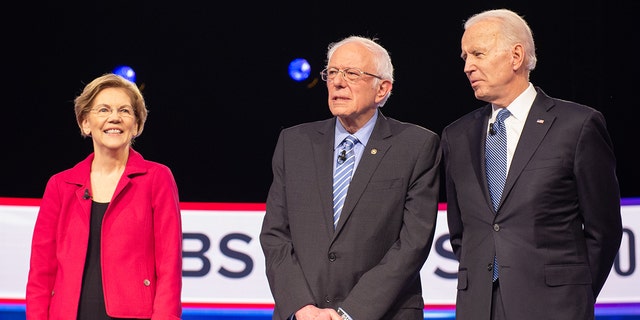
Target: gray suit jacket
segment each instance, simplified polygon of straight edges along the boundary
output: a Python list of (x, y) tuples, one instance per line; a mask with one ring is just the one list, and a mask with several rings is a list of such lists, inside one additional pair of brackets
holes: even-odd
[(269, 191), (266, 213), (260, 238), (266, 261), (266, 273), (275, 302), (274, 319), (285, 319), (304, 305), (312, 304), (322, 308), (343, 308), (355, 319), (399, 319), (409, 309), (421, 319), (424, 304), (419, 273), (428, 255), (434, 236), (439, 192), (440, 148), (438, 135), (421, 127), (387, 118), (380, 114), (352, 180), (337, 229), (333, 230), (332, 189), (334, 130), (336, 118), (296, 126), (281, 131), (273, 157), (273, 181)]
[(509, 170), (501, 203), (497, 213), (492, 208), (485, 171), (484, 150), (487, 124), (491, 113), (491, 106), (487, 105), (464, 116), (444, 129), (442, 139), (446, 174), (447, 206), (451, 245), (459, 261), (456, 319), (489, 319), (491, 300), (493, 255), (497, 254), (500, 271), (500, 286), (507, 318), (520, 320), (563, 319), (593, 319), (595, 300), (607, 278), (619, 248), (622, 234), (619, 189), (615, 170), (616, 162), (611, 141), (601, 113), (589, 107), (566, 101), (551, 98), (536, 87), (538, 94), (530, 110)]

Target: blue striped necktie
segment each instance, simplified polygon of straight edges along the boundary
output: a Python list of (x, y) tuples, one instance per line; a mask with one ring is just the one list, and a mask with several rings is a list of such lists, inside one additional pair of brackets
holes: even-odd
[(338, 161), (333, 180), (333, 218), (334, 230), (338, 223), (347, 193), (350, 182), (353, 174), (355, 163), (355, 154), (353, 150), (354, 145), (359, 141), (355, 136), (350, 135), (345, 138), (341, 144), (342, 149), (338, 156)]
[[(504, 120), (510, 116), (510, 112), (505, 108), (499, 111), (495, 122), (491, 125), (489, 134), (486, 140), (486, 171), (489, 189), (493, 207), (497, 213), (506, 179), (507, 171), (507, 138)], [(493, 276), (494, 283), (498, 277), (498, 272), (497, 257), (494, 255)]]

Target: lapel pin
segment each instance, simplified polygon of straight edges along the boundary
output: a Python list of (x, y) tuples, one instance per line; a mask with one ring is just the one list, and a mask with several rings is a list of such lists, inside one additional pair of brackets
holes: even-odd
[(538, 119), (536, 122), (540, 124), (543, 124), (544, 122), (544, 120), (542, 119)]
[(370, 153), (373, 155), (377, 154), (377, 150), (378, 149), (374, 148), (372, 149), (371, 149)]

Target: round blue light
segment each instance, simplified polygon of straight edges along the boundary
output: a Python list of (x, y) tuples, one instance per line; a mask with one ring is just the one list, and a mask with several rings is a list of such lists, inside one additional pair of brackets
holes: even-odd
[(310, 75), (311, 67), (307, 60), (302, 58), (298, 58), (291, 61), (289, 65), (288, 72), (289, 70), (289, 75), (293, 80), (298, 81), (302, 81), (307, 79)]
[(114, 69), (113, 73), (121, 76), (129, 80), (130, 81), (135, 83), (136, 77), (135, 71), (130, 67), (125, 65), (121, 66), (119, 66)]

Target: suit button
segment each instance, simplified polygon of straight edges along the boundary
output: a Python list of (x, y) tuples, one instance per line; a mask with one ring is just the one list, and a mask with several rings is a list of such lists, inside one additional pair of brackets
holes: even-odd
[(490, 262), (487, 266), (487, 270), (490, 271), (494, 270), (493, 269), (493, 264), (491, 263)]
[(498, 224), (494, 224), (493, 227), (494, 231), (496, 231), (496, 232), (500, 230), (500, 226)]
[(330, 253), (329, 253), (328, 257), (331, 262), (334, 262), (336, 259), (336, 254), (332, 252)]
[(149, 281), (151, 280), (145, 279), (143, 283), (144, 283), (145, 286), (150, 286), (151, 282)]
[(330, 297), (329, 296), (325, 296), (325, 302), (327, 303), (331, 303), (332, 301)]

